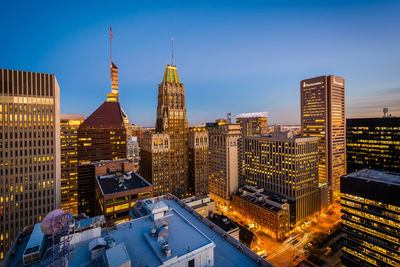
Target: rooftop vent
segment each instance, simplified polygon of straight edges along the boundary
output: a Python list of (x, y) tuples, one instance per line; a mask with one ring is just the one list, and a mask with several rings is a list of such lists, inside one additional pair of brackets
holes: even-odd
[(151, 237), (155, 237), (157, 233), (157, 229), (158, 228), (154, 227), (150, 230), (150, 233)]
[(166, 241), (162, 243), (162, 251), (166, 257), (170, 257), (171, 255), (171, 249), (170, 249), (167, 241)]
[(107, 244), (107, 247), (110, 248), (115, 247), (116, 243), (114, 239), (115, 238), (113, 238), (109, 236), (105, 237), (105, 240)]
[(106, 242), (103, 238), (99, 237), (89, 242), (89, 249), (91, 252), (91, 259), (93, 260), (99, 257), (104, 254), (107, 243)]
[(40, 261), (40, 257), (43, 251), (45, 238), (44, 239), (44, 234), (41, 230), (41, 224), (39, 223), (40, 224), (36, 224), (33, 230), (22, 257), (24, 265), (32, 264), (32, 263)]

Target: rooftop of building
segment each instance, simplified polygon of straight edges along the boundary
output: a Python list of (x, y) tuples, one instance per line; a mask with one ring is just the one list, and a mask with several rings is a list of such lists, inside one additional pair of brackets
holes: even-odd
[(163, 78), (163, 83), (165, 82), (174, 83), (178, 83), (180, 84), (181, 82), (177, 71), (177, 67), (174, 65), (167, 65), (165, 71)]
[(229, 233), (230, 232), (235, 230), (239, 230), (239, 229), (238, 225), (231, 220), (226, 216), (213, 213), (209, 218), (212, 222), (220, 227), (220, 228)]
[(132, 171), (124, 173), (118, 173), (106, 175), (98, 176), (96, 178), (97, 182), (103, 193), (103, 195), (112, 194), (140, 188), (148, 187), (153, 186), (138, 174)]
[(124, 128), (124, 122), (123, 120), (126, 116), (121, 107), (119, 102), (104, 102), (101, 106), (94, 111), (80, 126), (80, 129), (101, 128), (115, 129), (116, 128)]
[(267, 192), (263, 188), (254, 186), (244, 186), (239, 188), (238, 192), (236, 192), (236, 195), (242, 197), (248, 201), (253, 202), (259, 205), (267, 208), (273, 211), (278, 212), (284, 209), (286, 209), (285, 206), (288, 202), (286, 198), (273, 193)]
[(370, 169), (364, 169), (345, 175), (345, 177), (350, 177), (360, 179), (367, 181), (371, 181), (376, 182), (393, 185), (398, 186), (400, 186), (400, 173), (388, 172)]
[(84, 115), (82, 114), (60, 114), (60, 120), (84, 120)]
[(182, 200), (183, 202), (194, 209), (196, 209), (202, 207), (207, 206), (213, 203), (215, 201), (211, 199), (210, 195), (201, 195), (199, 196), (195, 196), (183, 199)]
[(238, 124), (230, 123), (226, 124), (212, 123), (206, 123), (206, 128), (210, 134), (211, 133), (231, 134), (236, 134), (240, 135), (241, 134), (240, 125)]
[(131, 160), (124, 158), (122, 159), (108, 160), (94, 161), (90, 163), (91, 165), (100, 166), (106, 165), (112, 163), (121, 162), (125, 162), (127, 163), (131, 161)]
[(370, 169), (362, 169), (362, 170), (342, 176), (340, 180), (340, 192), (343, 194), (347, 194), (364, 198), (371, 200), (400, 207), (400, 173), (387, 172)]
[[(157, 237), (152, 237), (150, 232), (155, 226), (155, 222), (152, 221), (149, 215), (118, 225), (116, 230), (112, 230), (107, 233), (103, 230), (102, 235), (103, 238), (109, 237), (113, 239), (116, 244), (124, 244), (133, 266), (160, 266), (175, 257), (180, 258), (190, 251), (194, 251), (204, 247), (215, 246), (214, 243), (174, 209), (170, 209), (167, 215), (163, 217), (159, 227), (161, 228), (165, 225), (164, 229), (158, 230)], [(78, 243), (75, 250), (82, 251), (71, 260), (71, 266), (78, 266), (83, 263), (91, 261), (91, 256), (88, 247), (90, 241)], [(162, 242), (168, 241), (168, 246), (171, 250), (171, 256), (166, 256), (162, 250)]]
[(267, 112), (254, 112), (252, 113), (242, 113), (237, 115), (236, 117), (237, 119), (246, 118), (255, 118), (268, 117), (269, 115), (269, 113)]
[(365, 126), (384, 127), (391, 127), (395, 126), (399, 127), (400, 123), (400, 117), (392, 116), (388, 116), (386, 117), (379, 117), (359, 118), (347, 118), (346, 121), (346, 126), (349, 127)]
[(246, 138), (251, 139), (256, 139), (275, 140), (289, 141), (296, 142), (300, 142), (317, 141), (319, 137), (312, 137), (304, 136), (296, 134), (292, 131), (276, 131), (278, 132), (274, 132), (263, 135), (250, 136), (246, 136)]
[[(186, 205), (179, 199), (171, 195), (167, 195), (146, 201), (153, 205), (148, 206), (158, 214), (150, 214), (115, 226), (111, 228), (100, 228), (100, 224), (90, 224), (86, 231), (73, 234), (69, 246), (71, 250), (70, 266), (117, 266), (129, 261), (134, 266), (174, 266), (180, 256), (190, 258), (199, 250), (214, 249), (214, 266), (272, 266), (241, 243), (229, 235), (219, 227)], [(7, 255), (6, 262), (7, 266), (24, 266), (21, 257), (29, 241), (31, 234), (26, 234), (21, 242), (15, 241), (13, 245), (18, 243), (13, 256)], [(164, 241), (167, 241), (170, 255), (164, 253)], [(45, 243), (52, 243), (48, 237), (44, 235), (43, 239)], [(101, 255), (93, 260), (93, 256), (97, 249)], [(40, 261), (26, 266), (40, 266)], [(51, 259), (51, 254), (47, 255), (47, 260)], [(161, 217), (156, 217), (159, 213), (163, 212)], [(42, 253), (40, 260), (44, 260)]]

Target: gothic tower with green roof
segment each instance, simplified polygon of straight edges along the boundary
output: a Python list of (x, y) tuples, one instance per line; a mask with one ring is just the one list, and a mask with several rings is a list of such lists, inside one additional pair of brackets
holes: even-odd
[(142, 160), (141, 167), (141, 172), (144, 178), (153, 184), (154, 190), (154, 195), (159, 195), (171, 193), (179, 197), (186, 197), (190, 195), (189, 189), (188, 150), (188, 134), (189, 130), (186, 111), (184, 85), (180, 80), (176, 66), (167, 64), (162, 82), (158, 85), (158, 94), (157, 117), (155, 131), (144, 135), (144, 140), (141, 149), (141, 156)]

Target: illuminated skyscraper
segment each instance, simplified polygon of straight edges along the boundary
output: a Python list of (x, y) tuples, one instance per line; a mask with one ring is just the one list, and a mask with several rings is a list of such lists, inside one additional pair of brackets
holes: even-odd
[(328, 197), (330, 201), (338, 196), (340, 181), (340, 177), (346, 173), (346, 155), (345, 100), (345, 79), (331, 75), (313, 78), (301, 81), (301, 131), (304, 136), (312, 136), (320, 138), (318, 147), (319, 153), (319, 182), (322, 184), (328, 183), (330, 187), (330, 193)]
[(49, 74), (12, 70), (0, 69), (0, 260), (4, 258), (6, 252), (12, 243), (18, 232), (22, 230), (24, 226), (40, 222), (45, 215), (52, 210), (60, 207), (60, 153), (60, 89), (54, 74)]
[(288, 199), (290, 203), (290, 221), (292, 226), (304, 220), (309, 216), (320, 211), (320, 195), (318, 185), (318, 138), (312, 137), (293, 136), (292, 132), (275, 132), (268, 136), (251, 136), (243, 137), (243, 151), (241, 155), (243, 158), (243, 176), (241, 179), (245, 185), (256, 186), (263, 188), (268, 192), (277, 194)]
[(84, 120), (84, 115), (78, 114), (61, 114), (60, 119), (61, 156), (61, 209), (68, 211), (74, 216), (78, 214), (78, 130), (80, 125)]
[(385, 117), (381, 118), (361, 118), (347, 119), (347, 174), (364, 168), (368, 168), (385, 171), (400, 172), (400, 117)]
[(143, 177), (153, 184), (154, 191), (154, 195), (161, 195), (169, 192), (180, 197), (184, 197), (189, 195), (188, 188), (189, 181), (188, 162), (188, 134), (189, 130), (186, 113), (184, 85), (179, 78), (176, 66), (167, 64), (162, 82), (158, 87), (158, 101), (156, 127), (154, 132), (146, 132), (143, 137), (143, 146), (141, 150), (141, 172)]
[[(78, 213), (85, 213), (90, 216), (94, 216), (95, 182), (93, 177), (90, 173), (90, 165), (94, 162), (124, 159), (127, 157), (127, 150), (126, 146), (127, 134), (126, 126), (130, 126), (129, 120), (118, 101), (118, 69), (110, 58), (111, 81), (112, 93), (107, 95), (107, 100), (88, 117), (80, 126), (78, 132)], [(110, 28), (110, 57), (111, 55), (111, 41), (113, 34)]]
[(88, 171), (86, 167), (90, 168), (90, 163), (105, 160), (110, 160), (125, 159), (127, 154), (126, 143), (126, 131), (123, 119), (123, 113), (119, 102), (104, 102), (101, 106), (88, 117), (80, 126), (78, 132), (78, 213), (85, 213), (90, 216), (94, 216), (94, 196), (95, 182), (93, 176), (87, 175)]

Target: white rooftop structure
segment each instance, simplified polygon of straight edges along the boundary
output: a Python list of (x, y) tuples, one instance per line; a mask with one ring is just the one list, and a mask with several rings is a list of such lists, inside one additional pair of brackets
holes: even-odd
[(110, 247), (112, 248), (106, 250), (106, 254), (108, 265), (110, 267), (130, 267), (131, 265), (131, 260), (127, 251), (126, 247), (123, 242), (114, 247)]
[[(265, 260), (258, 256), (244, 245), (235, 239), (180, 200), (170, 194), (166, 196), (144, 200), (139, 204), (147, 215), (118, 225), (112, 230), (103, 229), (101, 236), (105, 240), (112, 240), (114, 245), (106, 248), (106, 258), (110, 266), (146, 266), (150, 267), (158, 266), (271, 266)], [(71, 258), (71, 266), (85, 266), (91, 262), (91, 254), (89, 250), (90, 240), (75, 244), (75, 257)], [(125, 248), (116, 250), (121, 246)]]
[(254, 112), (252, 113), (244, 113), (238, 114), (236, 118), (253, 118), (268, 117), (268, 112)]
[[(80, 232), (71, 233), (69, 266), (85, 267), (90, 266), (131, 267), (190, 266), (197, 267), (222, 266), (226, 267), (233, 266), (273, 266), (212, 222), (174, 196), (169, 194), (164, 196), (135, 202), (143, 212), (144, 216), (107, 228), (100, 228), (103, 227), (94, 223), (102, 218), (92, 219), (88, 227), (82, 227)], [(24, 266), (21, 260), (22, 253), (25, 249), (30, 238), (28, 234), (21, 245), (17, 246), (14, 256), (6, 261), (12, 266)], [(42, 265), (46, 257), (51, 260), (48, 255), (46, 256), (42, 253), (35, 263), (26, 266), (34, 267)], [(52, 244), (44, 238), (37, 238), (47, 241), (43, 245), (47, 247)], [(34, 229), (32, 240), (36, 240), (36, 233)], [(36, 224), (35, 229), (40, 229), (40, 224)], [(89, 220), (84, 218), (84, 222)], [(77, 223), (72, 225), (81, 225)]]

